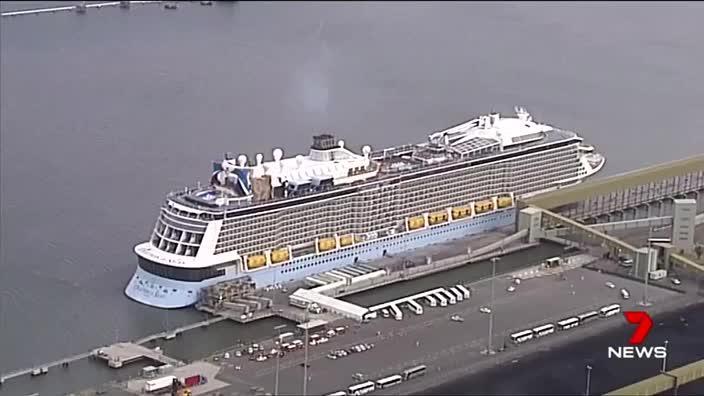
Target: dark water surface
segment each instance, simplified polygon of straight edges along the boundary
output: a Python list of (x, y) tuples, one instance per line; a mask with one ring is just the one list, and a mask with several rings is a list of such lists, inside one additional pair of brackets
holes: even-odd
[[(604, 175), (699, 153), (704, 144), (701, 104), (704, 97), (704, 6), (700, 4), (577, 4), (388, 3), (378, 2), (353, 3), (244, 2), (203, 7), (194, 2), (169, 13), (158, 6), (91, 10), (86, 14), (62, 13), (1, 19), (0, 33), (0, 372), (37, 364), (119, 339), (130, 339), (202, 318), (191, 310), (161, 311), (126, 300), (122, 291), (136, 264), (132, 247), (147, 238), (166, 192), (208, 177), (211, 159), (219, 159), (224, 151), (271, 154), (272, 147), (282, 146), (288, 154), (306, 151), (311, 133), (329, 131), (345, 138), (354, 149), (365, 143), (377, 147), (424, 140), (429, 132), (491, 110), (510, 111), (514, 105), (526, 105), (535, 118), (578, 131), (608, 157)], [(19, 2), (2, 2), (6, 11)]]

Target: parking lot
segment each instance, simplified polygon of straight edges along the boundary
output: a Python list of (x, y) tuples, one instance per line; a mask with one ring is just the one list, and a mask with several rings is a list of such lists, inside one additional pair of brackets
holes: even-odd
[[(490, 281), (486, 280), (471, 285), (473, 293), (470, 300), (446, 307), (429, 308), (426, 304), (423, 315), (416, 315), (405, 309), (403, 321), (380, 318), (365, 324), (351, 326), (345, 334), (330, 338), (326, 343), (309, 347), (308, 394), (325, 394), (344, 389), (359, 380), (352, 377), (359, 373), (366, 379), (375, 379), (396, 373), (416, 364), (428, 365), (428, 376), (437, 376), (444, 371), (486, 359), (480, 352), (488, 345), (488, 315), (480, 312), (480, 308), (490, 305)], [(584, 269), (576, 269), (559, 276), (542, 277), (524, 281), (512, 293), (506, 290), (512, 283), (510, 275), (498, 278), (495, 283), (493, 349), (520, 348), (528, 352), (537, 345), (549, 345), (550, 338), (578, 336), (590, 327), (598, 327), (599, 321), (614, 321), (620, 319), (600, 319), (595, 325), (586, 325), (530, 343), (531, 345), (512, 346), (506, 339), (510, 333), (548, 323), (552, 323), (569, 316), (617, 302), (628, 308), (633, 307), (640, 298), (639, 283)], [(219, 377), (234, 384), (231, 391), (249, 393), (252, 387), (259, 387), (273, 394), (276, 372), (276, 358), (258, 362), (243, 357), (230, 357)], [(279, 394), (302, 394), (304, 350), (298, 350), (287, 354), (279, 360)], [(356, 352), (334, 360), (326, 357), (334, 349), (347, 349), (360, 344), (374, 344), (373, 348), (363, 352)], [(648, 298), (656, 304), (678, 293), (652, 287)], [(623, 300), (618, 291), (622, 288), (627, 288), (632, 296), (630, 300)], [(394, 388), (400, 391), (414, 386), (410, 382)], [(451, 321), (453, 314), (461, 317), (463, 321)], [(614, 289), (605, 285), (607, 281), (614, 283)]]

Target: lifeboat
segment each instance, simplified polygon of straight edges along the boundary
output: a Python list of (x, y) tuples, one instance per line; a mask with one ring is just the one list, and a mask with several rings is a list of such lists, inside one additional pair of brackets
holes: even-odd
[(320, 252), (332, 250), (332, 249), (336, 248), (336, 242), (334, 238), (320, 238), (318, 242), (318, 248)]
[(448, 215), (447, 211), (443, 211), (441, 212), (434, 212), (429, 214), (428, 217), (428, 221), (430, 225), (434, 225), (446, 222), (448, 219)]
[(508, 207), (512, 206), (513, 202), (512, 198), (509, 196), (501, 196), (503, 197), (498, 197), (497, 202), (497, 206), (499, 209)]
[(346, 236), (341, 236), (339, 240), (340, 247), (348, 246), (353, 244), (354, 242), (354, 237), (351, 235), (344, 235)]
[(250, 255), (247, 259), (247, 266), (248, 270), (252, 270), (260, 268), (264, 266), (265, 266), (267, 261), (266, 256), (262, 255)]
[(425, 226), (425, 218), (422, 216), (416, 216), (408, 219), (408, 229), (411, 230), (415, 230), (421, 228)]
[(490, 200), (482, 200), (484, 201), (479, 201), (475, 203), (474, 207), (475, 209), (475, 213), (478, 214), (484, 213), (492, 210), (493, 208), (493, 202)]
[(271, 255), (271, 262), (274, 263), (280, 263), (289, 260), (290, 256), (289, 251), (287, 248), (282, 248), (280, 249), (272, 250)]
[(467, 206), (462, 206), (464, 207), (458, 207), (452, 208), (452, 218), (455, 220), (470, 216), (471, 214), (471, 207)]

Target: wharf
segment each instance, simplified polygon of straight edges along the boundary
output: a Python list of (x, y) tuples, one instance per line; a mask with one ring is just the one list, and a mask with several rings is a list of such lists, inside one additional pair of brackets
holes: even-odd
[[(60, 359), (39, 366), (22, 369), (0, 375), (0, 384), (14, 378), (31, 374), (38, 369), (45, 372), (52, 368), (60, 366), (67, 366), (74, 362), (90, 357), (99, 357), (107, 361), (110, 367), (117, 368), (134, 361), (136, 359), (129, 359), (125, 360), (126, 355), (130, 355), (130, 352), (140, 351), (145, 352), (140, 348), (149, 349), (140, 345), (155, 340), (174, 336), (183, 332), (200, 327), (206, 327), (226, 319), (227, 318), (218, 316), (209, 319), (145, 337), (130, 343), (118, 343), (102, 348), (95, 349), (91, 351)], [(142, 353), (141, 357), (145, 357), (168, 364), (179, 363), (179, 361), (168, 357), (155, 351), (146, 353)], [(118, 366), (111, 365), (110, 359), (99, 355), (99, 351), (109, 351), (108, 356), (116, 357), (122, 359)], [(124, 345), (132, 345), (129, 347)]]
[(157, 362), (165, 364), (169, 364), (175, 367), (183, 365), (183, 362), (165, 355), (162, 351), (152, 349), (133, 343), (117, 343), (104, 348), (99, 349), (96, 353), (97, 357), (106, 361), (109, 367), (114, 368), (120, 368), (127, 364), (146, 358), (150, 359)]
[[(39, 8), (23, 10), (3, 12), (0, 16), (4, 17), (8, 17), (28, 15), (33, 15), (49, 13), (53, 13), (67, 11), (73, 11), (78, 9), (78, 6), (74, 5), (75, 6), (68, 6), (44, 8)], [(115, 2), (109, 2), (99, 3), (85, 4), (85, 9), (120, 6), (122, 2), (117, 1)], [(160, 3), (163, 1), (128, 1), (129, 5), (136, 4), (147, 4)]]

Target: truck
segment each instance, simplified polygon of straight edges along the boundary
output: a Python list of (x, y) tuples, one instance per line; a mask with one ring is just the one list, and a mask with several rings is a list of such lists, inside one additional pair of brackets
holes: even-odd
[(649, 275), (651, 280), (659, 280), (664, 278), (667, 277), (667, 270), (663, 269), (658, 269), (660, 270), (655, 270), (650, 272)]
[(144, 386), (144, 391), (148, 393), (153, 393), (166, 390), (173, 386), (173, 382), (177, 379), (175, 376), (171, 375), (147, 381)]
[(189, 388), (192, 387), (205, 384), (207, 382), (207, 378), (205, 376), (198, 374), (197, 374), (187, 377), (186, 377), (181, 381), (182, 385)]

